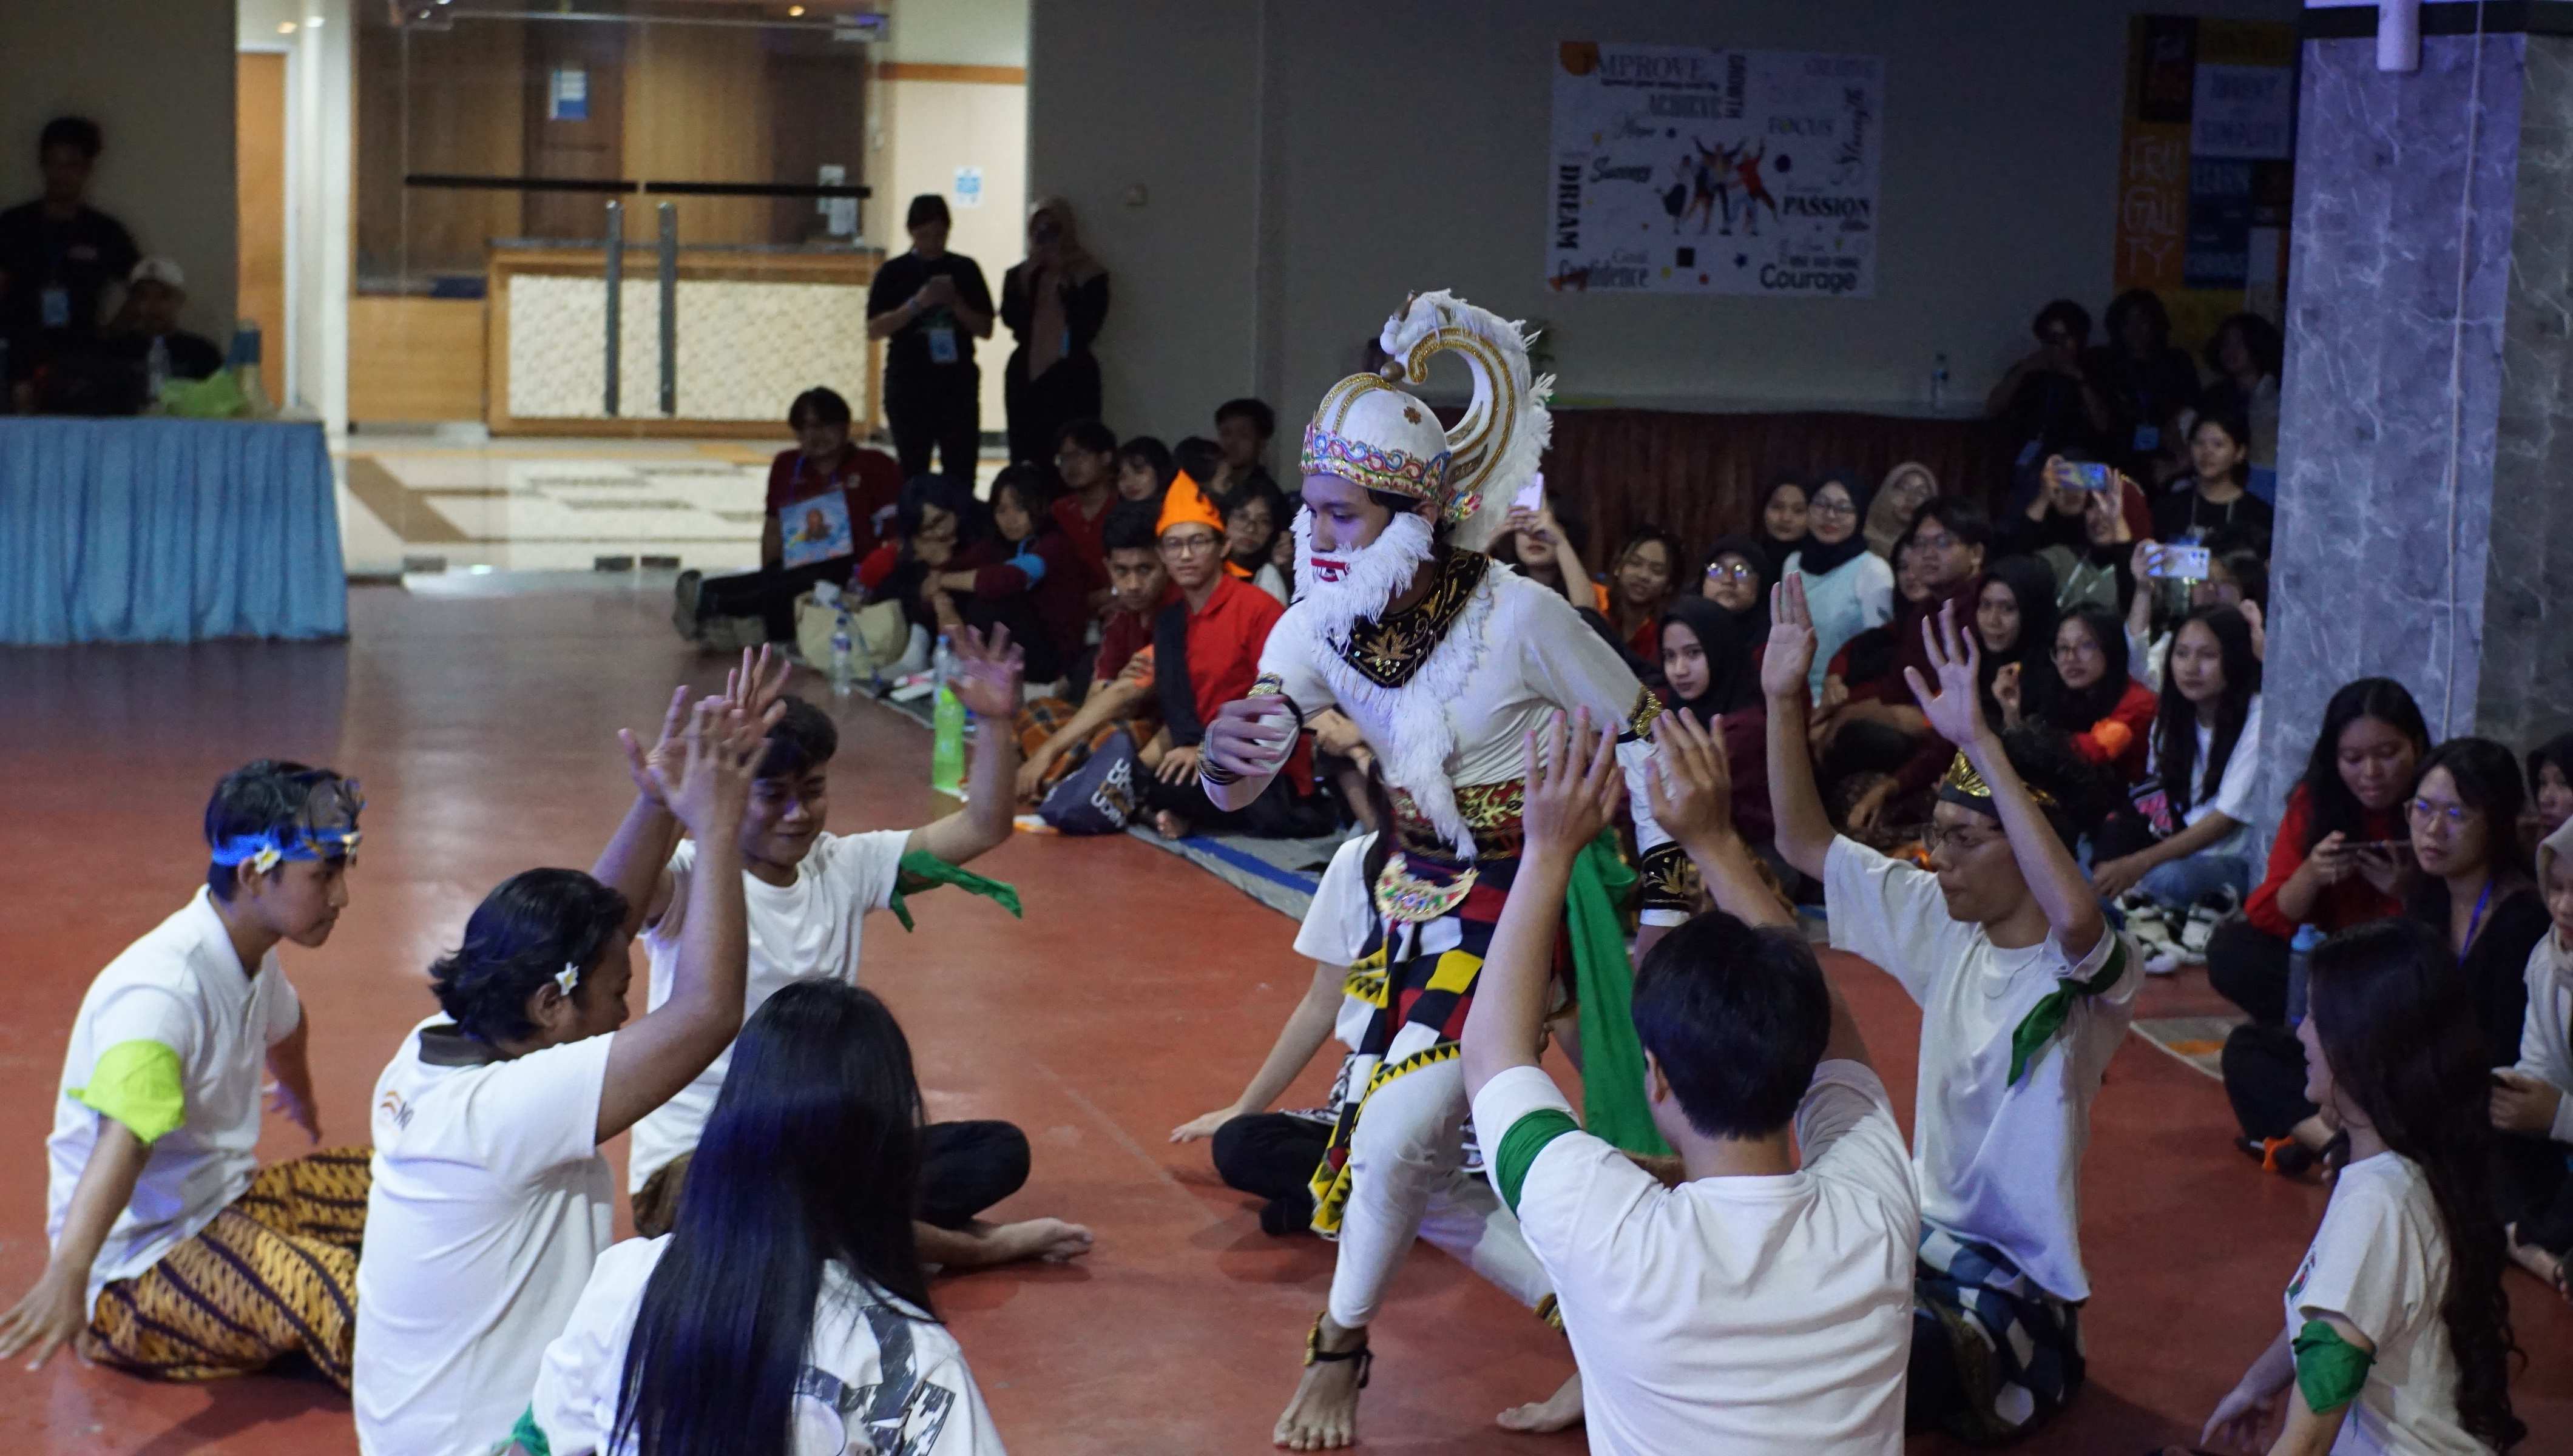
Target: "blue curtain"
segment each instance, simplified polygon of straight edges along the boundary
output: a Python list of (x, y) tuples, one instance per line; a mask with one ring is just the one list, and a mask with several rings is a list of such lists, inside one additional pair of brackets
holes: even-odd
[(333, 475), (322, 426), (309, 422), (0, 418), (0, 644), (51, 645), (86, 642), (174, 642), (229, 637), (312, 639), (347, 635), (346, 584)]

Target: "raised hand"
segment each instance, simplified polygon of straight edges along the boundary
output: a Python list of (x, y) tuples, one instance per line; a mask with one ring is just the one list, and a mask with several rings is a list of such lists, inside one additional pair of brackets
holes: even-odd
[(2265, 661), (2265, 619), (2263, 609), (2258, 601), (2246, 597), (2236, 604), (2250, 631), (2251, 645), (2255, 661)]
[(1653, 819), (1684, 848), (1691, 849), (1721, 840), (1734, 832), (1729, 765), (1720, 739), (1699, 724), (1686, 708), (1664, 712), (1654, 723), (1655, 753), (1648, 770), (1648, 790)]
[(728, 707), (739, 709), (745, 716), (761, 723), (764, 731), (782, 711), (779, 704), (792, 671), (792, 663), (769, 644), (762, 644), (755, 652), (745, 647), (739, 667), (728, 670), (723, 700)]
[(663, 790), (663, 779), (675, 784), (684, 761), (684, 735), (689, 717), (687, 686), (681, 685), (674, 689), (660, 734), (647, 754), (632, 731), (619, 728), (617, 737), (627, 765), (629, 776), (641, 797), (665, 809), (669, 806)]
[(1765, 695), (1773, 701), (1789, 698), (1803, 704), (1809, 696), (1809, 674), (1815, 655), (1817, 641), (1801, 575), (1791, 573), (1772, 589), (1772, 625), (1761, 669), (1761, 681)]
[(1924, 678), (1918, 668), (1905, 668), (1906, 683), (1935, 731), (1961, 749), (1980, 741), (1988, 731), (1981, 712), (1979, 679), (1980, 649), (1972, 632), (1959, 632), (1955, 600), (1951, 600), (1933, 617), (1924, 619), (1922, 632), (1937, 685)]
[(1291, 752), (1299, 728), (1291, 708), (1282, 696), (1267, 695), (1230, 701), (1221, 708), (1213, 721), (1207, 724), (1202, 746), (1202, 761), (1222, 771), (1244, 777), (1270, 776), (1282, 768)]
[(1996, 673), (1993, 685), (1993, 694), (1997, 703), (2004, 709), (2007, 723), (2015, 726), (2020, 720), (2023, 712), (2023, 681), (2022, 664), (2014, 662), (2004, 666)]
[(988, 642), (973, 627), (959, 625), (949, 634), (956, 665), (949, 678), (949, 686), (963, 706), (979, 717), (1001, 723), (1014, 719), (1023, 703), (1024, 651), (1012, 643), (1007, 626), (996, 625)]
[(729, 838), (739, 825), (750, 792), (751, 770), (761, 748), (761, 727), (716, 699), (706, 699), (692, 709), (684, 738), (684, 761), (674, 782), (668, 775), (657, 775), (669, 810), (701, 841)]
[(1568, 859), (1599, 834), (1615, 811), (1624, 784), (1616, 759), (1616, 725), (1594, 731), (1590, 711), (1584, 706), (1568, 726), (1560, 711), (1554, 714), (1547, 729), (1526, 733), (1527, 769), (1523, 823), (1528, 857), (1551, 856)]

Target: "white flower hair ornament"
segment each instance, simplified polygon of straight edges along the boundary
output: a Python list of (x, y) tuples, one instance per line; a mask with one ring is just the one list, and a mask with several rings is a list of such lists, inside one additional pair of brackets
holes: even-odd
[(580, 975), (580, 969), (576, 963), (565, 963), (552, 979), (561, 994), (567, 998), (573, 995)]

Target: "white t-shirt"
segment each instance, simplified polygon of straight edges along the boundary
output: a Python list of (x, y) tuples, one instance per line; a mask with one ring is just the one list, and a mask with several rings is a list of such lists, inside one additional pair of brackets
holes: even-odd
[(1590, 1449), (1605, 1456), (1691, 1456), (1718, 1451), (1891, 1456), (1902, 1451), (1919, 1214), (1902, 1136), (1882, 1082), (1860, 1063), (1821, 1063), (1795, 1118), (1804, 1166), (1791, 1174), (1702, 1178), (1669, 1190), (1609, 1143), (1571, 1126), (1569, 1105), (1550, 1078), (1536, 1067), (1511, 1068), (1488, 1082), (1473, 1102), (1478, 1125), (1499, 1132), (1489, 1172), (1556, 1290), (1581, 1375)]
[[(2257, 815), (2259, 770), (2257, 750), (2261, 719), (2261, 699), (2256, 694), (2250, 701), (2242, 727), (2222, 772), (2208, 793), (2204, 770), (2212, 755), (2213, 729), (2202, 721), (2194, 725), (2196, 771), (2198, 779), (2190, 806), (2180, 818), (2184, 826), (2194, 826), (2211, 813), (2221, 813), (2242, 827), (2200, 853), (2241, 854), (2248, 848), (2248, 827)], [(2147, 781), (2159, 781), (2157, 733), (2148, 752), (2145, 773)]]
[[(1003, 1456), (1004, 1446), (952, 1333), (901, 1300), (872, 1291), (835, 1264), (825, 1272), (805, 1368), (794, 1401), (794, 1456), (842, 1456), (842, 1452), (879, 1452), (889, 1456)], [(628, 1345), (650, 1275), (670, 1241), (666, 1237), (622, 1241), (600, 1256), (567, 1326), (546, 1350), (534, 1386), (532, 1412), (554, 1456), (586, 1456), (604, 1451), (614, 1430)], [(616, 1456), (631, 1456), (631, 1441), (615, 1445)]]
[(176, 1054), (181, 1066), (185, 1122), (154, 1140), (132, 1197), (113, 1225), (91, 1269), (87, 1297), (92, 1306), (105, 1283), (140, 1275), (246, 1191), (256, 1170), (266, 1053), (302, 1024), (302, 1004), (271, 949), (255, 976), (246, 976), (208, 891), (201, 887), (188, 904), (127, 948), (95, 977), (76, 1015), (63, 1068), (48, 1147), (48, 1241), (58, 1239), (80, 1178), (95, 1146), (104, 1116), (73, 1095), (89, 1086), (100, 1055), (135, 1040), (158, 1043)]
[[(744, 1013), (745, 1021), (779, 990), (797, 979), (830, 978), (857, 984), (863, 916), (888, 907), (899, 882), (899, 866), (910, 831), (882, 831), (849, 836), (818, 834), (792, 885), (779, 887), (743, 873), (748, 950)], [(729, 1071), (730, 1047), (674, 1096), (633, 1125), (629, 1159), (629, 1191), (639, 1191), (652, 1173), (694, 1148)], [(658, 1010), (671, 994), (697, 846), (692, 840), (678, 844), (667, 866), (672, 882), (671, 902), (642, 938), (649, 960), (648, 1008)]]
[(360, 1271), (353, 1396), (360, 1449), (370, 1456), (482, 1456), (508, 1435), (525, 1402), (546, 1344), (561, 1330), (611, 1232), (613, 1178), (596, 1145), (597, 1120), (613, 1035), (599, 1036), (498, 1062), (463, 1063), (459, 1035), (423, 1036), (446, 1022), (440, 1016), (417, 1026), (377, 1084), (373, 1116), (373, 1178)]
[(1893, 620), (1894, 574), (1886, 559), (1866, 549), (1862, 551), (1828, 572), (1816, 573), (1806, 570), (1802, 550), (1789, 555), (1782, 571), (1804, 576), (1816, 645), (1815, 660), (1809, 672), (1809, 687), (1818, 698), (1832, 658), (1852, 637)]
[[(2079, 1173), (2090, 1130), (2090, 1109), (2107, 1065), (2127, 1034), (2140, 981), (2135, 955), (2114, 931), (2077, 964), (2051, 938), (2021, 950), (1997, 949), (1980, 925), (1953, 920), (1934, 875), (1838, 837), (1827, 855), (1825, 882), (1831, 945), (1867, 959), (1893, 976), (1923, 1010), (1913, 1156), (1925, 1222), (2001, 1249), (2036, 1283), (2059, 1299), (2079, 1301), (2090, 1295), (2079, 1246)], [(2019, 1084), (2009, 1084), (2014, 1032), (2062, 982), (2093, 982), (2114, 968), (2117, 973), (2097, 995), (2076, 996), (2063, 1026), (2031, 1060)]]
[(2487, 1449), (2459, 1427), (2455, 1399), (2458, 1373), (2440, 1311), (2450, 1270), (2449, 1254), (2433, 1195), (2417, 1165), (2389, 1150), (2349, 1164), (2336, 1179), (2324, 1217), (2283, 1299), (2290, 1338), (2310, 1319), (2329, 1313), (2349, 1322), (2375, 1346), (2373, 1360), (2332, 1449), (2337, 1456), (2373, 1456), (2400, 1452), (2414, 1456), (2478, 1456)]
[[(1364, 873), (1364, 861), (1377, 836), (1370, 832), (1339, 845), (1319, 881), (1293, 943), (1295, 954), (1324, 965), (1350, 967), (1365, 955), (1378, 921)], [(1356, 997), (1344, 997), (1335, 1019), (1334, 1036), (1351, 1051), (1358, 1046), (1376, 1008)]]

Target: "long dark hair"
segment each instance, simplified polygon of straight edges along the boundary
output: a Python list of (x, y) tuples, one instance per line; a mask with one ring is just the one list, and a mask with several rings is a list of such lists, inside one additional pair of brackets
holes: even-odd
[(2172, 635), (2174, 653), (2179, 632), (2194, 624), (2203, 625), (2218, 643), (2224, 679), (2211, 731), (2207, 759), (2202, 767), (2196, 761), (2197, 706), (2181, 693), (2177, 674), (2166, 665), (2154, 730), (2154, 748), (2162, 789), (2175, 816), (2212, 794), (2236, 750), (2251, 707), (2261, 689), (2261, 662), (2254, 650), (2248, 620), (2233, 606), (2220, 606), (2193, 612)]
[(2415, 788), (2434, 768), (2448, 771), (2464, 808), (2478, 812), (2483, 820), (2488, 873), (2505, 885), (2530, 879), (2531, 870), (2522, 850), (2517, 823), (2528, 801), (2518, 763), (2508, 747), (2490, 739), (2467, 736), (2441, 742), (2417, 767)]
[(836, 1262), (862, 1283), (928, 1314), (931, 1304), (914, 1237), (922, 1158), (920, 1095), (906, 1039), (888, 1009), (870, 992), (828, 979), (807, 979), (778, 990), (745, 1025), (683, 1185), (670, 1240), (647, 1284), (634, 1325), (620, 1383), (615, 1438), (653, 1456), (783, 1456), (792, 1449), (791, 1406), (809, 1348), (826, 1266)]
[(2062, 682), (2060, 672), (2051, 672), (2042, 679), (2046, 690), (2029, 700), (2036, 715), (2074, 735), (2090, 731), (2116, 709), (2132, 682), (2130, 651), (2122, 617), (2104, 605), (2087, 601), (2065, 612), (2058, 624), (2058, 640), (2064, 622), (2077, 622), (2091, 635), (2103, 653), (2104, 671), (2098, 682), (2077, 691)]
[(2328, 701), (2322, 726), (2315, 740), (2299, 785), (2306, 797), (2308, 816), (2305, 842), (2301, 848), (2307, 853), (2335, 831), (2354, 841), (2369, 838), (2364, 828), (2365, 811), (2339, 776), (2338, 747), (2341, 736), (2352, 723), (2371, 717), (2406, 735), (2415, 746), (2416, 760), (2427, 755), (2430, 747), (2426, 723), (2415, 700), (2399, 681), (2373, 676), (2344, 684)]
[(584, 872), (567, 869), (534, 869), (514, 875), (489, 892), (469, 916), (459, 948), (430, 966), (431, 989), (444, 1013), (462, 1033), (488, 1046), (523, 1040), (536, 1032), (526, 1015), (527, 1003), (566, 967), (577, 967), (574, 996), (586, 990), (590, 976), (612, 947), (623, 956), (620, 938), (630, 907), (624, 896)]
[(2389, 1149), (2418, 1167), (2433, 1196), (2447, 1242), (2449, 1274), (2439, 1307), (2459, 1376), (2455, 1396), (2460, 1425), (2494, 1449), (2506, 1450), (2527, 1434), (2513, 1413), (2508, 1388), (2510, 1359), (2518, 1353), (2503, 1287), (2504, 1236), (2489, 1190), (2486, 1051), (2468, 990), (2441, 932), (2417, 920), (2399, 917), (2364, 924), (2330, 937), (2311, 954), (2309, 1012), (2338, 1095), (2357, 1108)]

